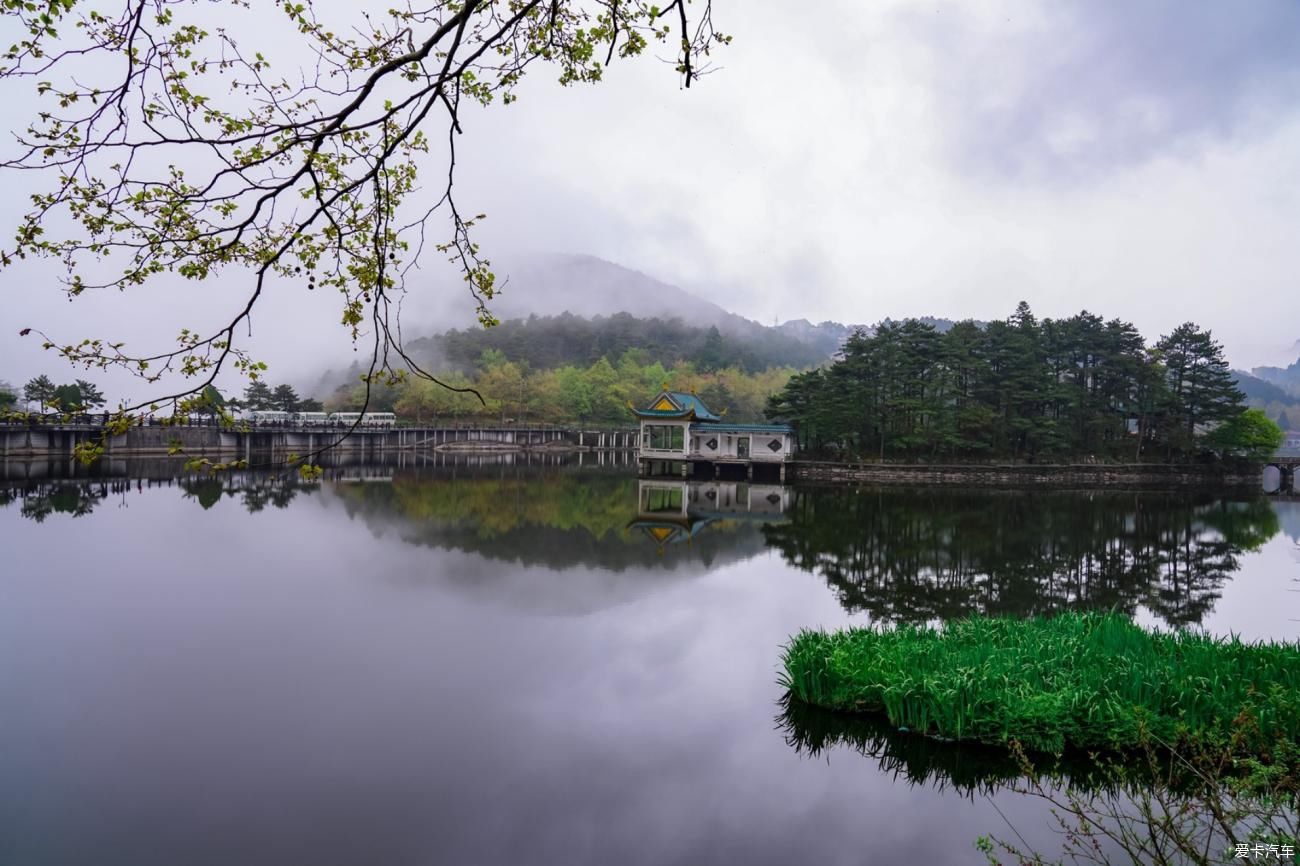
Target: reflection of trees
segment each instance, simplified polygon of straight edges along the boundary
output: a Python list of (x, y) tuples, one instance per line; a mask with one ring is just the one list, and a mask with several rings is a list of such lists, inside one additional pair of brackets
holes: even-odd
[(262, 511), (268, 506), (280, 509), (286, 508), (301, 491), (314, 491), (320, 488), (318, 484), (300, 482), (294, 474), (278, 473), (237, 472), (232, 474), (218, 474), (197, 476), (180, 479), (178, 483), (187, 498), (193, 498), (206, 511), (219, 501), (223, 495), (240, 497), (243, 506), (250, 514)]
[(41, 523), (50, 515), (56, 513), (79, 517), (90, 513), (108, 494), (107, 485), (46, 485), (37, 485), (30, 489), (17, 491), (17, 497), (21, 499), (20, 513), (24, 517)]
[[(798, 753), (819, 759), (841, 745), (877, 762), (880, 770), (916, 786), (931, 785), (940, 790), (952, 789), (965, 796), (986, 795), (1024, 779), (1024, 762), (1005, 747), (964, 743), (901, 731), (880, 715), (835, 713), (785, 696), (781, 700), (777, 725), (787, 744)], [(1095, 757), (1086, 753), (1068, 753), (1061, 755), (1034, 755), (1038, 772), (1089, 790), (1109, 787), (1116, 780)]]
[(1033, 851), (1013, 824), (1007, 840), (996, 836), (982, 844), (990, 862), (1127, 864), (1156, 863), (1208, 866), (1229, 861), (1236, 842), (1294, 840), (1299, 826), (1296, 767), (1300, 753), (1294, 743), (1279, 742), (1262, 757), (1242, 755), (1237, 734), (1249, 738), (1256, 720), (1244, 712), (1224, 737), (1181, 743), (1172, 752), (1167, 743), (1147, 742), (1125, 753), (1067, 752), (1063, 755), (1027, 754), (1016, 749), (962, 744), (899, 731), (876, 716), (831, 713), (785, 697), (777, 722), (788, 746), (815, 759), (842, 745), (877, 763), (880, 770), (912, 785), (930, 785), (968, 797), (1025, 796), (1050, 809), (1050, 827), (1059, 837), (1062, 851)]
[(708, 565), (758, 553), (764, 546), (755, 526), (719, 521), (688, 545), (675, 545), (671, 556), (665, 556), (642, 536), (626, 530), (638, 507), (637, 479), (624, 471), (540, 470), (510, 469), (465, 477), (445, 472), (398, 471), (391, 484), (339, 484), (332, 487), (350, 513), (374, 524), (395, 523), (407, 542), (460, 550), (482, 556), (558, 568), (593, 566), (615, 570), (631, 567), (662, 564), (671, 566), (687, 558)]
[(219, 501), (224, 492), (222, 480), (216, 477), (183, 478), (180, 482), (180, 487), (185, 493), (185, 498), (194, 498), (204, 510), (208, 510)]
[(157, 479), (110, 478), (81, 480), (59, 479), (11, 484), (0, 488), (0, 508), (19, 501), (21, 516), (41, 523), (52, 514), (66, 514), (77, 517), (89, 514), (109, 496), (157, 488), (179, 488), (186, 499), (193, 499), (206, 511), (224, 496), (240, 496), (246, 511), (257, 512), (267, 507), (284, 508), (301, 492), (320, 489), (318, 484), (300, 482), (297, 477), (286, 473), (240, 473)]
[(788, 523), (763, 527), (767, 540), (792, 565), (824, 576), (847, 611), (867, 611), (880, 620), (910, 622), (952, 618), (971, 613), (1028, 615), (1072, 608), (1132, 610), (1144, 604), (1173, 626), (1198, 623), (1212, 607), (1242, 552), (1259, 546), (1278, 531), (1277, 519), (1267, 499), (1235, 502), (1176, 493), (1042, 493), (1038, 492), (862, 491), (824, 488), (798, 491)]
[(304, 484), (282, 477), (275, 477), (256, 484), (246, 484), (233, 490), (241, 495), (241, 501), (245, 509), (251, 514), (264, 510), (268, 505), (277, 509), (285, 509), (301, 491), (313, 492), (319, 489), (319, 484)]

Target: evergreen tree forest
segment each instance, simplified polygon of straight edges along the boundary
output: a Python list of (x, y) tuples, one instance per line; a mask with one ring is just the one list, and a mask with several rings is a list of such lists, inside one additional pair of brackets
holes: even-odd
[(529, 365), (532, 369), (551, 369), (566, 365), (585, 367), (604, 357), (615, 361), (631, 350), (643, 351), (655, 359), (687, 361), (704, 373), (729, 367), (751, 372), (777, 367), (806, 368), (825, 362), (827, 352), (774, 329), (760, 329), (762, 336), (722, 334), (716, 326), (694, 326), (677, 319), (641, 318), (625, 313), (590, 318), (568, 313), (554, 316), (535, 316), (505, 321), (491, 328), (454, 329), (433, 337), (411, 341), (410, 350), (423, 361), (468, 374), (477, 366), (484, 352), (499, 352), (508, 360)]
[(883, 323), (873, 334), (855, 331), (831, 366), (799, 373), (768, 403), (767, 416), (796, 423), (803, 448), (815, 454), (853, 459), (1182, 460), (1211, 457), (1209, 433), (1243, 413), (1245, 396), (1237, 388), (1221, 347), (1209, 332), (1187, 322), (1150, 347), (1132, 324), (1083, 312), (1066, 320), (1037, 319), (1023, 301), (1009, 318), (982, 326), (963, 321), (944, 333), (916, 320)]

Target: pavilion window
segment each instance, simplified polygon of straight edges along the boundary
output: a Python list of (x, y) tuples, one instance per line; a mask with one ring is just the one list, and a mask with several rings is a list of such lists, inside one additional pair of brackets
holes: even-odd
[(646, 429), (648, 438), (648, 447), (653, 450), (663, 450), (680, 451), (684, 449), (684, 430), (681, 426), (659, 425), (648, 425)]

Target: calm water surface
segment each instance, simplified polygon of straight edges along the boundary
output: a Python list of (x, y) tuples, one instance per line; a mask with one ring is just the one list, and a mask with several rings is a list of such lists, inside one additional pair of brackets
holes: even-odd
[(842, 745), (810, 757), (802, 720), (783, 717), (776, 670), (782, 645), (800, 628), (943, 619), (973, 611), (1025, 615), (1071, 608), (1123, 608), (1153, 627), (1194, 626), (1256, 638), (1300, 635), (1300, 503), (1203, 495), (866, 491), (638, 481), (625, 469), (495, 465), (338, 467), (313, 485), (261, 475), (175, 479), (172, 463), (109, 464), (93, 479), (61, 478), (67, 467), (0, 463), (0, 789), (0, 864), (347, 864), (982, 863), (971, 842), (982, 833), (1013, 834), (1055, 851), (1055, 837), (1039, 804), (995, 785), (970, 785), (883, 732), (881, 759)]

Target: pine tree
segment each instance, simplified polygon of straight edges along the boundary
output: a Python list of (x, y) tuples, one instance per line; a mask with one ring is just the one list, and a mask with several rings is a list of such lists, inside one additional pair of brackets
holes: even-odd
[(294, 388), (286, 383), (276, 386), (271, 395), (270, 401), (272, 408), (287, 412), (295, 412), (299, 402), (299, 398)]
[(23, 399), (29, 403), (36, 403), (40, 408), (54, 400), (56, 385), (45, 375), (43, 374), (32, 379), (23, 388)]
[(1243, 407), (1244, 395), (1238, 388), (1219, 343), (1212, 338), (1211, 332), (1202, 330), (1193, 323), (1185, 323), (1160, 340), (1157, 347), (1163, 357), (1169, 394), (1167, 434), (1171, 445), (1181, 450), (1189, 450), (1194, 447), (1203, 427), (1227, 421), (1237, 415)]
[(270, 388), (264, 381), (252, 381), (244, 390), (244, 403), (247, 408), (254, 410), (265, 410), (273, 407), (273, 396)]
[(80, 393), (82, 406), (88, 409), (94, 409), (104, 405), (107, 401), (100, 389), (94, 384), (84, 380), (77, 379), (75, 383)]

